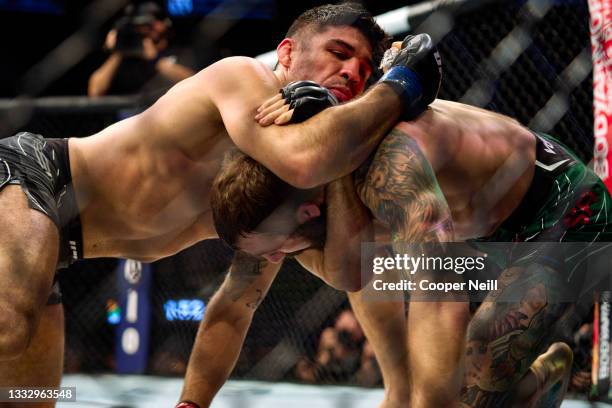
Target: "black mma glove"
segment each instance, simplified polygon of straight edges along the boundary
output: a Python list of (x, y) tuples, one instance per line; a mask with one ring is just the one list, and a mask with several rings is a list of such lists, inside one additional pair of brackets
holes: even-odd
[[(440, 86), (442, 72), (440, 56), (429, 34), (420, 34), (415, 36), (409, 34), (403, 41), (401, 47), (390, 63), (391, 68), (378, 80), (391, 86), (404, 102), (404, 106), (401, 120), (412, 120), (422, 113), (436, 97)], [(393, 57), (387, 51), (385, 58)]]
[(331, 106), (337, 105), (339, 103), (335, 96), (327, 89), (312, 81), (296, 81), (287, 85), (280, 91), (287, 104), (289, 104), (290, 109), (294, 109), (292, 117), (289, 123), (299, 123), (306, 120), (325, 109)]

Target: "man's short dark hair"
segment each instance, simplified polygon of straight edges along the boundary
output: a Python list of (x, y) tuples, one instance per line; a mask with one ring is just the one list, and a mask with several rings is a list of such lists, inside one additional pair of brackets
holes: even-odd
[(221, 168), (214, 179), (211, 191), (211, 206), (215, 227), (220, 238), (233, 248), (237, 249), (236, 244), (239, 237), (253, 231), (277, 208), (289, 198), (297, 198), (295, 193), (299, 191), (282, 180), (261, 164), (237, 149), (231, 149), (225, 156)]
[(310, 29), (320, 33), (330, 26), (348, 26), (353, 27), (360, 31), (368, 41), (371, 46), (374, 66), (378, 66), (384, 52), (391, 45), (391, 38), (376, 22), (371, 14), (361, 4), (348, 2), (335, 5), (329, 4), (316, 7), (306, 11), (296, 19), (287, 32), (286, 37), (291, 38), (299, 37), (306, 29)]

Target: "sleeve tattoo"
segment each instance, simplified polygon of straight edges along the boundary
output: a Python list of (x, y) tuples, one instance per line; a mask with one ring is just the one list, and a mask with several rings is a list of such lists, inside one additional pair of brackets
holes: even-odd
[(448, 242), (453, 240), (453, 230), (450, 210), (437, 182), (434, 172), (415, 140), (397, 129), (393, 129), (381, 143), (372, 160), (367, 162), (358, 169), (355, 175), (355, 183), (361, 199), (377, 218), (390, 226), (393, 242), (419, 243), (436, 242)]

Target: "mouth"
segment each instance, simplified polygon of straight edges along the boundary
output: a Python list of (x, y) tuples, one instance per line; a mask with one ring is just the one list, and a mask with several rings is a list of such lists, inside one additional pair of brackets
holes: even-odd
[(341, 87), (329, 87), (330, 91), (334, 94), (339, 101), (340, 102), (344, 102), (349, 100), (352, 99), (353, 95), (351, 91), (347, 88)]

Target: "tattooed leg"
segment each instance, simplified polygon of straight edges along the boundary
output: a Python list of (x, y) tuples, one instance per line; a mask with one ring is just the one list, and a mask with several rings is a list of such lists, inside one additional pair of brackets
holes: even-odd
[(569, 307), (560, 302), (562, 293), (567, 289), (560, 274), (549, 267), (535, 264), (527, 267), (514, 267), (503, 272), (499, 279), (499, 289), (489, 294), (487, 298), (476, 313), (469, 327), (466, 352), (466, 376), (461, 398), (463, 405), (471, 407), (492, 407), (509, 406), (511, 402), (511, 389), (525, 374), (534, 360), (549, 344), (554, 331), (551, 329)]

